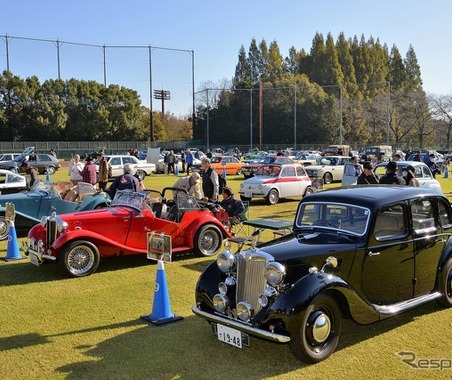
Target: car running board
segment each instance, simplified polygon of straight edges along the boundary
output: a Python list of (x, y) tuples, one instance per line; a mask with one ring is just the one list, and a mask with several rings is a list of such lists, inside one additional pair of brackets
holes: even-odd
[(421, 305), (441, 297), (443, 295), (439, 292), (435, 292), (430, 294), (429, 294), (405, 301), (390, 305), (373, 305), (380, 315), (385, 316), (390, 316), (404, 312)]

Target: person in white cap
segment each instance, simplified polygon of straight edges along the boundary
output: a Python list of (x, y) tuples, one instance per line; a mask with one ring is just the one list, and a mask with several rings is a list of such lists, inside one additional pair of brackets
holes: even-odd
[[(179, 178), (173, 186), (173, 187), (177, 188), (184, 189), (188, 192), (188, 194), (193, 196), (197, 199), (201, 199), (203, 197), (202, 196), (199, 183), (200, 181), (200, 177), (199, 173), (195, 172), (194, 172), (189, 176), (187, 176)], [(173, 192), (173, 197), (176, 197), (176, 192)]]

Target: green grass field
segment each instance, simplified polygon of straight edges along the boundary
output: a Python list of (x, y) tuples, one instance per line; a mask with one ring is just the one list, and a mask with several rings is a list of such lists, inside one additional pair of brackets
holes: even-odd
[[(142, 257), (127, 257), (102, 261), (96, 273), (85, 278), (71, 279), (56, 265), (45, 265), (36, 268), (26, 260), (10, 262), (0, 261), (0, 351), (1, 355), (0, 378), (5, 379), (226, 379), (234, 378), (257, 379), (452, 379), (452, 369), (416, 369), (401, 360), (400, 352), (410, 352), (415, 355), (414, 364), (429, 365), (433, 363), (452, 364), (452, 309), (446, 310), (432, 303), (412, 311), (372, 325), (360, 326), (348, 320), (344, 321), (341, 343), (336, 352), (324, 362), (308, 366), (296, 360), (286, 345), (280, 345), (251, 338), (251, 348), (237, 349), (218, 341), (205, 321), (191, 314), (195, 284), (201, 272), (213, 259), (186, 255), (165, 266), (173, 313), (185, 317), (182, 321), (160, 327), (149, 325), (139, 318), (143, 315), (149, 315), (152, 310), (156, 265)], [(282, 201), (274, 206), (266, 206), (263, 201), (253, 201), (249, 211), (249, 218), (266, 217), (292, 219), (298, 203), (296, 199)], [(165, 186), (171, 186), (177, 179), (171, 175), (155, 175), (145, 179), (145, 187), (160, 189)], [(452, 198), (452, 178), (446, 179), (439, 178), (446, 196)], [(228, 184), (236, 191), (243, 179), (239, 177), (228, 177)], [(53, 181), (68, 179), (66, 168), (52, 176)], [(0, 242), (0, 256), (6, 256), (6, 242)]]

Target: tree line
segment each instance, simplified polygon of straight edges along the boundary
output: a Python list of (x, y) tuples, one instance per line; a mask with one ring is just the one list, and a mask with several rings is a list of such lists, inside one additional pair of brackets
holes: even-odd
[[(106, 141), (147, 140), (150, 136), (150, 109), (142, 105), (138, 92), (131, 89), (113, 84), (107, 87), (97, 82), (74, 79), (66, 80), (47, 80), (42, 83), (34, 76), (23, 79), (5, 70), (0, 77), (0, 133), (4, 141), (77, 141), (81, 140), (92, 141)], [(192, 139), (192, 130), (190, 121), (177, 118), (169, 114), (162, 116), (160, 112), (153, 112), (154, 139), (164, 141), (175, 139), (188, 140)]]
[(344, 143), (357, 147), (388, 142), (406, 148), (435, 148), (449, 149), (452, 129), (452, 95), (426, 94), (422, 86), (421, 72), (414, 49), (411, 45), (403, 57), (396, 45), (389, 48), (378, 39), (361, 37), (347, 38), (342, 32), (335, 41), (329, 32), (325, 39), (321, 33), (316, 33), (309, 52), (291, 47), (286, 57), (282, 55), (276, 40), (268, 44), (263, 38), (259, 44), (253, 37), (247, 52), (242, 44), (239, 50), (234, 76), (220, 85), (205, 82), (197, 92), (195, 121), (153, 111), (152, 117), (135, 90), (112, 84), (107, 87), (97, 82), (74, 79), (66, 80), (47, 79), (42, 83), (34, 76), (23, 79), (6, 70), (0, 76), (0, 133), (5, 141), (70, 141), (79, 140), (104, 141), (147, 140), (150, 136), (150, 124), (153, 119), (154, 140), (159, 141), (184, 140), (194, 139), (212, 144), (237, 145), (280, 144), (288, 145), (292, 143), (318, 145), (337, 143), (340, 134)]
[(282, 55), (276, 41), (271, 42), (269, 47), (263, 38), (259, 44), (253, 37), (247, 52), (242, 44), (239, 51), (235, 74), (231, 82), (211, 91), (207, 85), (197, 100), (197, 122), (194, 137), (205, 141), (207, 132), (211, 141), (231, 143), (250, 143), (251, 133), (256, 144), (258, 136), (263, 139), (263, 144), (293, 142), (295, 138), (297, 144), (318, 144), (337, 143), (341, 133), (344, 142), (356, 147), (389, 142), (394, 145), (417, 148), (428, 147), (449, 148), (452, 119), (452, 103), (442, 96), (428, 95), (423, 91), (421, 72), (414, 49), (411, 44), (403, 59), (397, 46), (388, 47), (377, 39), (361, 37), (346, 38), (342, 32), (335, 41), (330, 33), (324, 38), (320, 32), (314, 36), (309, 52), (291, 47), (286, 58)]

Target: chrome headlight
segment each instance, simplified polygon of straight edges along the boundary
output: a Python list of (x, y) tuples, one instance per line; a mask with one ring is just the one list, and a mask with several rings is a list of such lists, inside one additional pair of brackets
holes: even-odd
[(235, 263), (235, 256), (229, 251), (225, 251), (221, 253), (220, 253), (217, 258), (217, 264), (219, 268), (223, 273), (227, 273), (230, 269), (232, 269)]
[(229, 303), (229, 300), (227, 296), (223, 294), (216, 294), (213, 298), (213, 305), (215, 309), (217, 312), (224, 313)]
[(57, 229), (59, 233), (60, 233), (67, 229), (68, 225), (68, 223), (64, 221), (59, 218), (57, 220)]
[(253, 316), (253, 312), (254, 312), (252, 305), (246, 302), (241, 302), (237, 304), (237, 317), (243, 321), (246, 322), (250, 320)]
[(281, 264), (278, 262), (272, 262), (268, 264), (267, 265), (265, 271), (265, 277), (268, 283), (272, 286), (276, 286), (280, 284), (284, 279), (286, 274), (285, 267)]
[(47, 216), (42, 216), (40, 222), (41, 226), (44, 227), (45, 227), (47, 222), (48, 218)]

